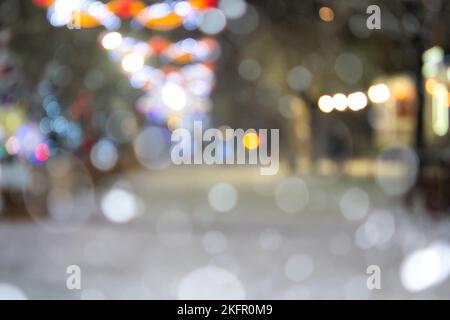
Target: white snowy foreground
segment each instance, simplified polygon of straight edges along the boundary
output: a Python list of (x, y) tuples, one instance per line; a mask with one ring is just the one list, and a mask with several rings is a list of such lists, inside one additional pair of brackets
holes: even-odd
[[(446, 219), (435, 223), (419, 209), (406, 209), (400, 197), (386, 196), (390, 181), (377, 182), (367, 179), (353, 179), (341, 177), (291, 176), (282, 172), (272, 177), (259, 176), (257, 169), (192, 167), (169, 169), (155, 172), (137, 171), (101, 181), (95, 189), (86, 189), (84, 194), (51, 193), (47, 200), (50, 219), (8, 220), (0, 217), (0, 298), (57, 299), (127, 299), (182, 298), (313, 299), (450, 298), (450, 223)], [(80, 266), (81, 289), (67, 289), (67, 268), (72, 265)], [(372, 265), (379, 266), (381, 289), (368, 290), (366, 269)], [(27, 207), (33, 211), (34, 202), (29, 200)]]

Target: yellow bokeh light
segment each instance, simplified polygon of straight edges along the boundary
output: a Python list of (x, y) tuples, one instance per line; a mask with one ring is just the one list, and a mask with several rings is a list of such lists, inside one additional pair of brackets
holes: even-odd
[(182, 121), (181, 117), (177, 116), (171, 116), (167, 121), (167, 125), (169, 129), (173, 131), (174, 130), (180, 127), (182, 123)]
[(426, 91), (430, 94), (432, 94), (435, 86), (436, 86), (437, 82), (435, 79), (431, 78), (429, 79), (427, 79), (425, 83), (425, 87)]
[(252, 132), (250, 132), (246, 134), (243, 139), (244, 146), (248, 149), (255, 149), (259, 147), (260, 141), (259, 137), (256, 133)]
[(82, 12), (77, 11), (73, 11), (71, 23), (75, 26), (79, 27), (80, 28), (93, 28), (98, 26), (101, 25), (101, 21), (96, 17), (90, 14)]
[(396, 81), (392, 86), (392, 92), (394, 97), (398, 100), (406, 100), (409, 96), (410, 95), (408, 86), (405, 82), (401, 81)]
[(147, 27), (151, 29), (162, 31), (166, 31), (174, 29), (182, 25), (183, 21), (182, 17), (175, 13), (170, 13), (161, 17), (152, 17), (148, 18), (144, 14), (144, 19), (141, 19), (141, 23)]
[(1, 115), (0, 113), (0, 123), (2, 123), (7, 134), (11, 134), (16, 131), (19, 127), (25, 120), (24, 115), (20, 112), (18, 112), (14, 110), (10, 110)]
[(319, 10), (319, 15), (320, 19), (326, 22), (330, 22), (334, 20), (334, 16), (335, 16), (334, 12), (331, 8), (327, 7), (321, 7)]

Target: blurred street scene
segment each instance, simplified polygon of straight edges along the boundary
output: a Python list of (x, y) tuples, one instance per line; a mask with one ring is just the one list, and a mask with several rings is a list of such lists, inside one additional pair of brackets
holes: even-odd
[[(450, 66), (450, 4), (443, 0), (347, 1), (303, 0), (154, 0), (3, 0), (0, 9), (0, 299), (450, 299), (450, 163), (449, 102)], [(261, 175), (263, 151), (280, 167), (274, 174)], [(195, 123), (201, 123), (204, 130), (215, 128), (215, 138), (196, 131)], [(242, 136), (226, 136), (231, 129), (243, 129)], [(184, 140), (175, 139), (183, 128), (190, 136)], [(209, 164), (204, 155), (209, 149), (216, 162)], [(203, 153), (203, 163), (197, 162), (196, 149)], [(242, 150), (247, 163), (237, 161)], [(188, 160), (179, 164), (173, 155)], [(261, 156), (252, 163), (252, 154)]]

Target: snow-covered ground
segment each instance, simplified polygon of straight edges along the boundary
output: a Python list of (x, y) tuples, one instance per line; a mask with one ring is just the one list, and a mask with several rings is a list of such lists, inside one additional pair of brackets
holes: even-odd
[[(156, 172), (136, 171), (100, 182), (93, 193), (95, 204), (75, 197), (58, 195), (48, 201), (54, 221), (72, 215), (83, 217), (83, 223), (59, 224), (49, 220), (0, 220), (0, 297), (26, 297), (30, 299), (175, 298), (323, 299), (450, 298), (450, 223), (445, 220), (434, 222), (418, 210), (404, 208), (402, 198), (386, 196), (376, 182), (366, 179), (352, 179), (343, 177), (291, 176), (283, 172), (273, 177), (260, 177), (257, 170), (246, 168), (212, 168), (192, 167), (172, 169)], [(81, 290), (66, 289), (67, 268), (72, 264), (81, 268)], [(369, 290), (366, 283), (369, 276), (366, 272), (369, 265), (380, 266), (381, 289)], [(39, 205), (29, 200), (28, 209)]]

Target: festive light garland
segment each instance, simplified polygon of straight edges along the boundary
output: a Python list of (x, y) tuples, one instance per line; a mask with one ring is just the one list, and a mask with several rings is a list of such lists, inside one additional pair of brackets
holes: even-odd
[[(118, 32), (104, 34), (100, 38), (103, 47), (107, 49), (112, 60), (122, 63), (122, 67), (129, 78), (130, 82), (133, 87), (141, 89), (147, 92), (163, 87), (165, 83), (171, 79), (184, 87), (195, 96), (202, 97), (206, 97), (210, 94), (215, 81), (213, 72), (214, 66), (213, 62), (220, 52), (218, 42), (212, 38), (204, 38), (197, 40), (190, 38), (174, 43), (160, 37), (152, 37), (147, 42), (139, 41), (130, 37), (122, 38)], [(166, 66), (159, 68), (143, 64), (151, 57), (159, 57), (161, 62)], [(127, 58), (130, 58), (129, 63)]]
[(208, 37), (197, 40), (190, 38), (185, 39), (174, 43), (161, 37), (153, 37), (144, 42), (131, 37), (127, 37), (123, 38), (121, 34), (117, 32), (110, 32), (101, 35), (99, 40), (104, 49), (108, 50), (111, 58), (116, 61), (122, 61), (128, 55), (132, 54), (141, 56), (144, 61), (152, 57), (159, 57), (162, 64), (170, 64), (183, 65), (215, 60), (220, 53), (220, 49), (219, 45), (215, 39)]
[[(174, 43), (162, 37), (152, 37), (146, 41), (140, 41), (131, 37), (123, 38), (121, 34), (115, 31), (100, 34), (99, 41), (108, 52), (111, 60), (121, 63), (123, 69), (133, 87), (145, 91), (145, 95), (139, 99), (136, 105), (139, 112), (145, 114), (149, 120), (159, 122), (164, 121), (169, 125), (169, 121), (175, 117), (186, 119), (206, 113), (210, 108), (209, 96), (215, 84), (214, 61), (220, 54), (220, 47), (216, 40), (210, 37), (205, 37), (198, 40), (188, 38)], [(159, 58), (162, 67), (155, 67), (145, 63), (152, 58)]]
[(147, 115), (153, 120), (167, 120), (172, 116), (183, 116), (199, 114), (203, 114), (210, 110), (210, 105), (209, 97), (215, 82), (214, 72), (204, 64), (194, 64), (181, 67), (156, 69), (151, 70), (145, 75), (135, 74), (134, 77), (143, 77), (137, 80), (132, 76), (130, 80), (133, 85), (137, 87), (143, 84), (147, 85), (151, 81), (151, 90), (144, 90), (148, 93), (137, 101), (137, 110)]
[(181, 121), (205, 116), (211, 107), (210, 95), (215, 84), (214, 61), (220, 56), (220, 46), (216, 40), (210, 37), (205, 37), (198, 40), (188, 38), (175, 42), (159, 37), (152, 37), (145, 42), (128, 36), (123, 37), (118, 31), (124, 20), (129, 20), (133, 28), (145, 27), (153, 30), (168, 31), (182, 26), (188, 30), (198, 29), (207, 34), (218, 34), (226, 25), (226, 16), (218, 7), (218, 0), (170, 0), (147, 5), (141, 0), (113, 0), (105, 3), (92, 0), (32, 0), (36, 5), (47, 8), (47, 18), (53, 26), (62, 26), (66, 25), (70, 28), (90, 28), (102, 26), (108, 29), (100, 34), (99, 41), (102, 47), (107, 50), (111, 60), (120, 63), (132, 86), (146, 92), (136, 103), (136, 109), (152, 121), (163, 122), (171, 129)]
[(90, 28), (102, 26), (110, 30), (116, 30), (120, 27), (122, 20), (131, 19), (138, 24), (154, 30), (171, 30), (179, 27), (183, 25), (188, 29), (194, 29), (197, 27), (201, 17), (201, 13), (217, 6), (216, 0), (176, 0), (160, 3), (151, 4), (147, 6), (141, 0), (113, 0), (105, 4), (99, 1), (89, 0), (33, 0), (35, 5), (47, 8), (48, 12), (47, 17), (51, 24), (55, 26), (61, 26), (75, 24), (80, 28)]

